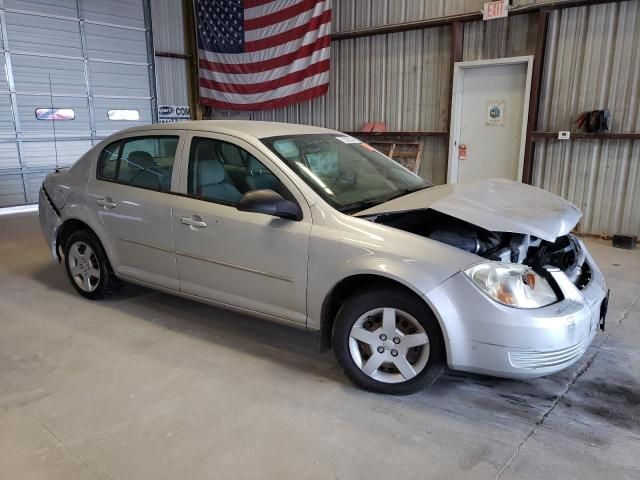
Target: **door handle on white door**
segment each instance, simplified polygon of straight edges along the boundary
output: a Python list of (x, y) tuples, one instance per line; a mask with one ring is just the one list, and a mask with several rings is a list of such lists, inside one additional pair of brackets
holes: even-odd
[(96, 202), (97, 204), (104, 207), (108, 209), (111, 209), (116, 207), (116, 203), (113, 202), (110, 197), (106, 197), (104, 198), (98, 199)]
[(191, 217), (181, 217), (181, 223), (185, 225), (187, 225), (195, 229), (205, 228), (207, 226), (206, 222), (202, 221), (199, 216), (195, 215)]

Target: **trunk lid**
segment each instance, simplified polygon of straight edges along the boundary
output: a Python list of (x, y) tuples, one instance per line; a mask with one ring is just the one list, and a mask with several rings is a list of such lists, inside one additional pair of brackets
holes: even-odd
[(490, 231), (528, 234), (552, 242), (558, 237), (567, 234), (575, 227), (582, 215), (581, 211), (571, 203), (553, 194), (532, 186), (504, 179), (493, 179), (465, 184), (450, 184), (428, 188), (383, 203), (358, 213), (358, 216), (368, 216), (386, 213), (397, 213), (420, 209), (432, 209), (470, 223)]

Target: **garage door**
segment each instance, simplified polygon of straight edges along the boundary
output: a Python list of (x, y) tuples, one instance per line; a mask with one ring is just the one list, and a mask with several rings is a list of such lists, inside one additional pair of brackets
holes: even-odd
[(0, 199), (0, 206), (36, 203), (38, 189), (45, 175), (57, 167), (68, 166), (93, 145), (111, 133), (127, 127), (152, 122), (155, 108), (153, 73), (150, 63), (150, 43), (148, 39), (148, 5), (146, 0), (0, 0), (0, 70)]

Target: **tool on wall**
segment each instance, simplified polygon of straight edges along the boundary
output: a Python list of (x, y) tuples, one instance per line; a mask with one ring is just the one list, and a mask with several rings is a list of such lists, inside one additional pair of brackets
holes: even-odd
[(575, 122), (578, 127), (585, 130), (586, 132), (595, 133), (609, 132), (611, 125), (611, 115), (610, 111), (605, 109), (606, 110), (595, 110), (582, 113)]

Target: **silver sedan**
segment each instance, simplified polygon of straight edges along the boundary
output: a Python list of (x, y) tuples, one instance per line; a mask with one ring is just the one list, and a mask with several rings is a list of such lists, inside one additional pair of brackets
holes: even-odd
[(138, 127), (119, 132), (96, 145), (67, 170), (47, 175), (40, 193), (40, 222), (53, 256), (64, 263), (71, 285), (83, 296), (94, 301), (112, 293), (125, 281), (304, 328), (317, 334), (320, 348), (332, 347), (343, 370), (354, 383), (368, 390), (393, 394), (410, 394), (434, 382), (445, 368), (516, 378), (542, 376), (564, 369), (582, 356), (605, 319), (608, 294), (603, 276), (582, 242), (570, 233), (582, 215), (576, 207), (540, 189), (501, 179), (462, 185), (433, 186), (361, 141), (336, 131), (307, 126), (247, 121), (205, 121)]

